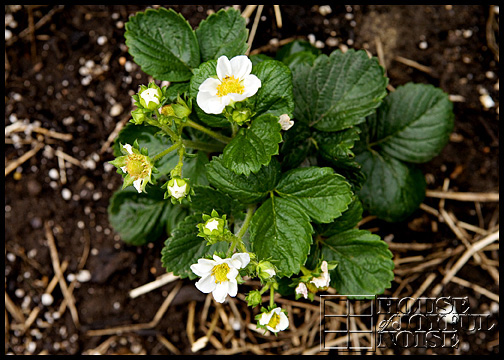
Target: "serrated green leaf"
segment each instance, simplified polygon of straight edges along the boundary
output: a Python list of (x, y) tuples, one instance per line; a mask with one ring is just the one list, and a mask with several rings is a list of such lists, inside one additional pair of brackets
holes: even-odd
[(310, 128), (304, 122), (295, 121), (293, 127), (287, 131), (283, 133), (283, 141), (280, 148), (280, 155), (282, 155), (282, 168), (286, 170), (298, 167), (305, 159), (309, 153), (313, 143), (311, 136)]
[[(159, 128), (147, 125), (135, 125), (129, 122), (120, 132), (113, 145), (114, 156), (121, 156), (120, 144), (133, 144), (135, 140), (137, 140), (140, 148), (144, 147), (148, 149), (148, 153), (151, 158), (157, 154), (169, 148), (172, 144), (169, 138), (159, 133)], [(158, 160), (155, 165), (159, 172), (152, 175), (152, 179), (156, 180), (170, 172), (175, 166), (178, 160), (177, 152), (174, 151)]]
[(180, 213), (171, 203), (164, 201), (162, 192), (157, 187), (149, 187), (148, 193), (139, 193), (134, 189), (130, 187), (123, 190), (116, 191), (111, 198), (108, 210), (109, 221), (112, 226), (119, 234), (124, 242), (132, 245), (139, 246), (157, 240), (162, 233), (163, 229), (170, 228), (171, 220), (172, 217), (177, 218)]
[(312, 45), (307, 41), (296, 40), (291, 42), (290, 42), (280, 48), (275, 57), (275, 59), (281, 61), (285, 63), (285, 60), (294, 55), (301, 53), (301, 52), (306, 53), (310, 53), (317, 56), (321, 53), (321, 50), (317, 48)]
[(204, 238), (196, 236), (199, 231), (196, 225), (202, 222), (201, 214), (195, 214), (187, 217), (183, 221), (179, 223), (176, 229), (172, 232), (172, 236), (165, 241), (165, 245), (161, 252), (162, 256), (161, 260), (163, 266), (167, 271), (184, 278), (194, 279), (198, 277), (190, 270), (190, 265), (197, 263), (198, 259), (202, 258), (207, 254), (211, 255), (217, 251), (226, 251), (228, 246), (227, 243), (219, 242), (210, 246), (206, 246), (207, 242)]
[(334, 173), (332, 168), (309, 167), (307, 168), (299, 168), (288, 171), (282, 177), (275, 190), (280, 196), (286, 200), (297, 204), (315, 221), (321, 223), (326, 223), (330, 222), (341, 215), (348, 207), (352, 199), (352, 194), (350, 186), (344, 177)]
[(201, 151), (198, 151), (197, 156), (192, 158), (188, 158), (184, 159), (183, 172), (183, 177), (190, 179), (191, 186), (196, 184), (201, 185), (208, 185), (208, 180), (206, 174), (206, 166), (209, 162), (208, 158), (205, 152)]
[(248, 101), (255, 113), (254, 117), (258, 117), (263, 114), (271, 114), (277, 116), (288, 114), (291, 118), (294, 108), (292, 82), (292, 77), (291, 72), (287, 66), (280, 62), (275, 60), (266, 60), (259, 63), (253, 67), (252, 71), (261, 81), (261, 86), (255, 95), (248, 99)]
[(329, 237), (353, 228), (357, 225), (362, 218), (363, 209), (361, 201), (356, 197), (355, 197), (348, 207), (348, 209), (342, 213), (342, 215), (334, 220), (332, 223), (326, 224), (316, 224), (315, 229), (318, 234), (325, 237)]
[(322, 256), (326, 261), (334, 260), (338, 261), (338, 266), (330, 272), (331, 280), (331, 286), (335, 288), (340, 295), (373, 295), (382, 294), (385, 289), (389, 288), (394, 277), (393, 271), (394, 267), (394, 263), (391, 259), (393, 254), (389, 251), (387, 244), (377, 236), (365, 230), (357, 230), (356, 229), (346, 231), (322, 241)]
[[(194, 74), (190, 82), (189, 93), (192, 98), (196, 99), (199, 90), (199, 86), (207, 79), (211, 77), (217, 78), (216, 68), (217, 64), (217, 60), (210, 60), (206, 62), (201, 64), (198, 68), (193, 70)], [(227, 127), (231, 125), (228, 121), (223, 114), (218, 115), (210, 114), (205, 113), (198, 105), (196, 101), (193, 101), (194, 112), (199, 119), (206, 124), (212, 127)]]
[(170, 9), (161, 8), (157, 10), (149, 9), (144, 12), (140, 12), (130, 18), (126, 24), (125, 38), (129, 53), (133, 56), (135, 62), (140, 65), (143, 71), (157, 79), (177, 82), (188, 81), (192, 75), (192, 69), (197, 67), (200, 62), (200, 52), (198, 43), (195, 33), (183, 16)]
[(202, 62), (214, 59), (218, 59), (221, 55), (225, 55), (230, 59), (235, 56), (244, 54), (247, 48), (247, 42), (248, 32), (245, 20), (236, 9), (231, 8), (227, 10), (222, 9), (211, 15), (205, 20), (202, 21), (196, 31), (197, 36), (201, 53)]
[(308, 215), (297, 204), (281, 198), (271, 197), (261, 205), (257, 211), (253, 215), (249, 229), (250, 233), (250, 239), (253, 250), (258, 255), (258, 260), (267, 259), (273, 262), (279, 271), (277, 275), (290, 277), (300, 271), (300, 265), (305, 263), (312, 241), (312, 235), (313, 230)]
[(267, 165), (270, 161), (272, 156), (278, 154), (279, 147), (278, 143), (282, 141), (282, 137), (280, 133), (281, 127), (278, 121), (278, 117), (269, 114), (265, 114), (253, 120), (249, 129), (241, 128), (238, 133), (228, 145), (224, 149), (222, 158), (224, 166), (231, 170), (237, 174), (243, 174), (247, 176), (251, 173), (257, 173), (260, 169), (262, 165)]
[(209, 186), (203, 186), (197, 185), (193, 187), (195, 194), (191, 196), (192, 201), (191, 204), (191, 209), (197, 212), (208, 214), (215, 210), (220, 214), (226, 214), (228, 215), (245, 209), (245, 205), (241, 202), (229, 196), (218, 190), (214, 189)]
[(319, 130), (324, 131), (339, 131), (360, 123), (378, 107), (385, 96), (388, 80), (384, 75), (384, 69), (380, 66), (375, 58), (369, 59), (366, 52), (362, 50), (358, 51), (351, 49), (344, 54), (338, 50), (332, 52), (330, 56), (320, 55), (315, 61), (312, 67), (306, 65), (298, 66), (293, 74), (294, 96), (296, 105), (294, 117), (309, 124)]
[(384, 153), (397, 159), (408, 162), (419, 163), (427, 162), (439, 153), (449, 140), (449, 136), (453, 129), (454, 123), (453, 105), (447, 94), (431, 85), (409, 83), (399, 87), (386, 98), (378, 110), (376, 121), (376, 135), (369, 146), (377, 148), (380, 153)]
[(165, 95), (168, 99), (168, 103), (172, 103), (176, 101), (178, 95), (182, 97), (182, 94), (188, 92), (189, 90), (189, 84), (190, 83), (186, 82), (184, 83), (174, 83), (169, 86), (166, 90)]
[(356, 156), (356, 161), (362, 165), (362, 169), (367, 178), (364, 184), (358, 194), (366, 210), (384, 220), (391, 222), (395, 222), (402, 221), (410, 215), (417, 209), (424, 199), (426, 186), (425, 180), (421, 171), (413, 165), (407, 164), (386, 155), (380, 155), (379, 153), (366, 151)]
[(280, 178), (280, 164), (273, 158), (268, 166), (264, 166), (255, 174), (251, 174), (248, 176), (242, 175), (238, 175), (224, 166), (222, 156), (214, 157), (206, 167), (207, 171), (207, 176), (211, 184), (223, 193), (241, 201), (245, 204), (250, 204), (258, 202), (266, 196), (268, 192), (274, 189)]
[(355, 127), (335, 132), (314, 132), (313, 136), (318, 145), (320, 155), (336, 164), (341, 161), (353, 160), (354, 156), (352, 149), (354, 146), (355, 142), (359, 140), (360, 129)]
[(263, 54), (253, 54), (255, 55), (251, 55), (249, 58), (251, 61), (253, 66), (255, 66), (261, 62), (265, 61), (266, 60), (273, 60), (273, 58), (267, 55)]

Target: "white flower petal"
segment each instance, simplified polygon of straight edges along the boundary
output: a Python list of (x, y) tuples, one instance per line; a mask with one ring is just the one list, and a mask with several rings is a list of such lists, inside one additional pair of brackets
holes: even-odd
[(323, 273), (327, 273), (328, 271), (328, 265), (327, 261), (323, 261), (321, 265), (321, 269)]
[(261, 318), (259, 320), (259, 324), (262, 325), (267, 325), (269, 322), (273, 314), (273, 312), (270, 312), (266, 313), (262, 313)]
[(160, 104), (159, 98), (158, 97), (159, 95), (157, 90), (153, 88), (151, 88), (144, 90), (140, 95), (140, 97), (144, 100), (146, 105), (148, 106), (149, 104), (149, 102), (153, 102), (156, 104)]
[(306, 285), (303, 283), (299, 283), (295, 290), (296, 293), (302, 295), (306, 300), (308, 297), (308, 291)]
[(127, 173), (127, 166), (124, 166), (120, 168), (124, 173)]
[(229, 286), (229, 282), (225, 281), (227, 282), (218, 283), (215, 288), (212, 292), (212, 294), (216, 302), (223, 303), (228, 293)]
[(216, 265), (221, 264), (224, 262), (222, 258), (221, 258), (217, 255), (214, 254), (213, 257), (214, 261), (216, 261)]
[(245, 100), (248, 96), (244, 94), (232, 93), (230, 93), (223, 97), (226, 97), (233, 101), (238, 102)]
[(218, 78), (222, 81), (226, 76), (230, 76), (233, 75), (232, 70), (231, 64), (229, 60), (226, 56), (221, 56), (217, 61), (217, 65), (216, 70)]
[(231, 297), (235, 297), (237, 294), (238, 286), (236, 280), (232, 281), (229, 281), (228, 286), (228, 293)]
[(250, 260), (250, 255), (247, 253), (236, 253), (230, 258), (233, 260), (239, 260), (241, 264), (242, 265), (236, 268), (243, 268), (247, 266), (249, 264)]
[(134, 188), (139, 192), (137, 193), (141, 193), (142, 191), (142, 183), (143, 179), (138, 179), (133, 182), (133, 183)]
[(199, 91), (208, 92), (213, 96), (217, 96), (216, 95), (218, 91), (217, 86), (221, 84), (221, 81), (217, 79), (213, 78), (208, 78), (200, 85), (198, 89)]
[(230, 280), (236, 281), (236, 277), (237, 277), (239, 272), (238, 271), (234, 266), (230, 266), (229, 273), (228, 271), (227, 278)]
[(261, 80), (256, 76), (252, 74), (246, 77), (243, 81), (244, 91), (244, 95), (246, 95), (246, 97), (250, 97), (257, 93), (258, 90), (261, 86)]
[(252, 69), (252, 63), (249, 58), (245, 55), (239, 55), (241, 56), (236, 56), (230, 60), (230, 62), (232, 70), (232, 74), (233, 74), (235, 78), (239, 78), (241, 80), (245, 79), (245, 77), (249, 75)]
[(215, 290), (216, 286), (215, 280), (213, 276), (209, 275), (205, 277), (202, 277), (199, 281), (195, 283), (196, 288), (202, 292), (205, 293), (209, 293)]
[(278, 315), (280, 315), (280, 321), (276, 328), (277, 331), (282, 331), (286, 329), (289, 325), (289, 321), (287, 315), (286, 317), (285, 313), (282, 312)]
[(199, 259), (197, 264), (194, 264), (190, 266), (191, 270), (198, 276), (203, 277), (208, 275), (211, 271), (215, 265), (215, 262), (211, 260), (207, 259)]
[(218, 97), (215, 93), (215, 96), (208, 92), (199, 91), (197, 95), (197, 99), (196, 100), (198, 105), (205, 113), (212, 114), (221, 114), (223, 111), (226, 105), (229, 105), (230, 99), (225, 96), (223, 97)]
[(130, 144), (126, 144), (124, 146), (123, 144), (123, 148), (129, 153), (127, 154), (133, 154), (132, 150), (132, 146)]

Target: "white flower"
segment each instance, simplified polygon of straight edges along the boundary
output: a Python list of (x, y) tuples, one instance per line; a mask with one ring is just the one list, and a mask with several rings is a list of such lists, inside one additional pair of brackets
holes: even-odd
[(215, 300), (220, 303), (223, 303), (227, 295), (235, 297), (237, 293), (237, 282), (238, 270), (247, 266), (250, 261), (250, 257), (248, 253), (236, 253), (230, 258), (221, 259), (218, 255), (213, 255), (214, 260), (204, 259), (199, 259), (197, 264), (190, 265), (192, 271), (201, 278), (195, 285), (198, 289), (204, 293), (208, 293), (212, 292)]
[(244, 55), (234, 57), (230, 60), (225, 56), (221, 56), (217, 61), (217, 65), (216, 70), (218, 78), (207, 78), (199, 87), (199, 91), (197, 95), (197, 103), (202, 110), (206, 113), (213, 114), (221, 114), (226, 106), (233, 102), (239, 102), (254, 95), (261, 86), (261, 80), (251, 73), (252, 67), (252, 62)]
[(185, 196), (186, 193), (187, 183), (185, 183), (181, 186), (178, 185), (177, 181), (174, 181), (173, 186), (168, 186), (168, 189), (170, 193), (174, 198), (178, 199)]
[(146, 105), (148, 106), (149, 102), (153, 102), (157, 105), (161, 104), (160, 103), (158, 96), (159, 96), (158, 90), (154, 88), (149, 88), (141, 92), (140, 97), (144, 100)]
[(262, 313), (261, 317), (259, 320), (259, 324), (265, 326), (269, 330), (276, 333), (277, 332), (285, 330), (289, 325), (289, 321), (285, 313), (281, 311), (281, 307), (278, 307), (266, 313)]
[(263, 270), (271, 277), (275, 276), (276, 274), (275, 270), (272, 268), (267, 269)]
[(124, 149), (129, 153), (127, 154), (133, 154), (132, 147), (130, 144), (124, 144), (126, 145), (122, 145)]
[(206, 223), (205, 228), (211, 231), (218, 229), (219, 223), (216, 219), (212, 219), (211, 221), (207, 222), (207, 225)]
[(295, 290), (296, 294), (299, 294), (303, 296), (303, 298), (307, 299), (308, 297), (308, 290), (305, 284), (305, 283), (300, 282), (302, 283), (299, 283)]
[(319, 277), (315, 278), (315, 277), (309, 282), (314, 284), (317, 288), (325, 288), (329, 286), (330, 280), (330, 276), (328, 272), (328, 265), (327, 261), (323, 261), (321, 265), (322, 274)]
[(282, 114), (279, 118), (279, 122), (281, 126), (282, 130), (288, 130), (294, 125), (294, 121), (289, 119), (291, 118), (286, 114)]
[[(128, 154), (121, 157), (124, 160), (116, 164), (124, 173), (128, 174), (128, 184), (131, 185), (132, 184), (136, 190), (140, 193), (145, 190), (145, 186), (150, 180), (152, 172), (152, 164), (149, 159), (145, 156), (134, 152), (133, 147), (129, 144), (122, 145), (123, 148)], [(123, 166), (119, 166), (123, 164)]]

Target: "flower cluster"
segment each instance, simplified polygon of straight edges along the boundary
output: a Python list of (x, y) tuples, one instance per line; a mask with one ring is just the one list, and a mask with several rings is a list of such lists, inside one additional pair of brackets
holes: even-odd
[(118, 168), (118, 173), (122, 174), (124, 177), (123, 189), (128, 186), (133, 185), (136, 190), (140, 193), (145, 192), (145, 189), (148, 182), (153, 183), (151, 179), (152, 173), (157, 171), (154, 166), (152, 160), (147, 155), (146, 150), (142, 149), (142, 151), (138, 149), (138, 144), (136, 141), (133, 146), (129, 144), (121, 145), (120, 149), (123, 156), (117, 157), (115, 160), (108, 162)]

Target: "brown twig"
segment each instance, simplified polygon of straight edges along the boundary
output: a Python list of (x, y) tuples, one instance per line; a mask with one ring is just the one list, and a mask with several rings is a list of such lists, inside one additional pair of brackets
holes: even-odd
[(405, 58), (400, 56), (396, 56), (394, 59), (399, 62), (403, 64), (411, 67), (426, 73), (428, 74), (432, 74), (433, 70), (429, 67), (421, 64), (413, 60)]
[(121, 130), (125, 125), (131, 117), (128, 113), (127, 116), (123, 117), (120, 122), (117, 123), (116, 126), (112, 132), (107, 139), (107, 141), (103, 144), (98, 153), (100, 155), (101, 155), (110, 148), (111, 143), (113, 142)]
[(6, 176), (11, 172), (35, 155), (44, 145), (44, 144), (40, 142), (36, 142), (36, 144), (34, 148), (23, 154), (23, 155), (7, 164), (5, 168), (5, 176)]
[(156, 337), (158, 341), (162, 344), (170, 351), (176, 355), (180, 355), (181, 354), (180, 352), (170, 341), (160, 334), (157, 334)]
[[(495, 5), (490, 5), (489, 12), (489, 16), (486, 25), (486, 37), (488, 46), (494, 54), (495, 58), (499, 63), (499, 47), (496, 41), (496, 39), (494, 29), (495, 24), (497, 23), (495, 19), (495, 15), (494, 8), (495, 10)], [(498, 26), (497, 24), (497, 28), (498, 30)]]
[(256, 14), (249, 38), (247, 44), (247, 50), (245, 54), (245, 55), (249, 55), (256, 32), (259, 22), (264, 6), (265, 5), (259, 5)]
[(486, 296), (487, 297), (497, 302), (499, 302), (499, 295), (497, 295), (478, 285), (457, 277), (453, 276), (451, 280), (453, 282), (463, 286), (469, 288), (473, 289), (476, 292)]
[(62, 272), (54, 237), (47, 221), (44, 225), (52, 262), (54, 271), (58, 278), (60, 288), (66, 300), (71, 313), (72, 319), (76, 328), (79, 328), (79, 320), (77, 310), (75, 306), (74, 299), (72, 294), (68, 288)]
[(20, 309), (16, 306), (7, 293), (7, 291), (5, 291), (5, 304), (6, 308), (14, 319), (19, 323), (25, 324), (25, 319), (23, 314)]
[(426, 190), (426, 197), (455, 200), (460, 201), (469, 201), (474, 202), (472, 201), (485, 202), (499, 202), (499, 193), (485, 193), (463, 192), (450, 192), (431, 190)]
[(282, 18), (281, 14), (280, 7), (279, 5), (273, 5), (277, 26), (279, 29), (282, 28)]
[(256, 9), (257, 5), (247, 5), (243, 12), (242, 11), (241, 16), (245, 18), (249, 18), (255, 9)]

